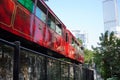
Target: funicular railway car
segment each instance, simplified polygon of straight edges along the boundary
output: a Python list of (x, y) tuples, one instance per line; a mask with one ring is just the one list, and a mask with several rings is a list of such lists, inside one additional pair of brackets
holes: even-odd
[[(85, 69), (82, 67), (81, 62), (83, 65), (84, 61), (84, 57), (83, 53), (82, 46), (79, 42), (66, 27), (63, 23), (54, 13), (45, 3), (43, 0), (0, 0), (0, 80), (95, 80), (91, 77), (93, 77), (92, 71)], [(63, 61), (63, 59), (67, 59), (68, 62)], [(20, 44), (16, 42), (14, 42), (19, 40)]]
[[(9, 41), (13, 41), (17, 40), (21, 42), (21, 44), (25, 45), (29, 45), (26, 43), (32, 43), (30, 47), (34, 47), (32, 45), (36, 44), (49, 50), (53, 51), (52, 54), (57, 55), (61, 55), (75, 61), (79, 63), (84, 63), (84, 58), (83, 51), (81, 48), (82, 46), (78, 41), (66, 27), (63, 23), (54, 13), (45, 3), (43, 0), (0, 0), (0, 37)], [(40, 48), (39, 49), (40, 51)], [(45, 52), (45, 49), (44, 50)]]

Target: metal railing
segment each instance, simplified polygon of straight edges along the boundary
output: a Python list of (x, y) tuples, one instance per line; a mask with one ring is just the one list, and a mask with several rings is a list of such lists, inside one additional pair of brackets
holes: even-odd
[(0, 39), (0, 80), (94, 80), (93, 77), (93, 71), (92, 71), (88, 69), (83, 68), (82, 65), (78, 65), (73, 63), (66, 62), (56, 58), (40, 53), (24, 47), (20, 46), (20, 42), (17, 41), (13, 43), (14, 42), (9, 42), (2, 39)]

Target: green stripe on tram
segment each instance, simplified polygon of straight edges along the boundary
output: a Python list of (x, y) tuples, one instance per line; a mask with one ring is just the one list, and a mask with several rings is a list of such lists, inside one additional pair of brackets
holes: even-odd
[(21, 4), (31, 12), (33, 12), (34, 4), (32, 0), (19, 0), (17, 1)]

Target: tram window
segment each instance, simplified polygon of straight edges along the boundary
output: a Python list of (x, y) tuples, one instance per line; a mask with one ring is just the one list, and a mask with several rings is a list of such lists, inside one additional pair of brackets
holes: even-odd
[(78, 47), (80, 46), (76, 43), (76, 48), (79, 49)]
[(75, 46), (75, 42), (73, 38), (72, 39), (71, 45), (74, 47)]
[(66, 42), (68, 42), (68, 33), (66, 33)]
[(19, 0), (17, 1), (31, 12), (35, 11), (33, 10), (34, 8), (34, 2), (31, 0)]
[(56, 26), (56, 32), (60, 35), (62, 35), (62, 31), (60, 27), (57, 25)]
[(48, 18), (48, 20), (47, 25), (52, 29), (55, 31), (55, 27), (56, 25), (52, 20)]
[(75, 43), (73, 37), (72, 40), (72, 44), (74, 44)]
[(46, 21), (46, 16), (44, 12), (42, 12), (42, 10), (38, 7), (36, 7), (36, 11), (35, 15), (45, 23)]

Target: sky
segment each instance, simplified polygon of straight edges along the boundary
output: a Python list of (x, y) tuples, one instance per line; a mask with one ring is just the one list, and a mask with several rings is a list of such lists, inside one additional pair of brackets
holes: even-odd
[(58, 17), (66, 26), (69, 30), (80, 30), (82, 32), (86, 32), (88, 36), (88, 49), (91, 49), (92, 44), (94, 47), (98, 46), (97, 44), (99, 41), (99, 36), (101, 36), (101, 33), (104, 33), (103, 15), (103, 6), (102, 1), (104, 0), (50, 0), (46, 2), (48, 5)]

